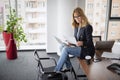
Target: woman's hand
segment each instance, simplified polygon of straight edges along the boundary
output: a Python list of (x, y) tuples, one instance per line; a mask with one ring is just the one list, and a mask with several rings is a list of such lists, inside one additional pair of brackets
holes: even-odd
[(76, 45), (79, 46), (83, 46), (83, 41), (77, 41)]
[(68, 43), (67, 41), (67, 45), (70, 46), (73, 44), (69, 42)]

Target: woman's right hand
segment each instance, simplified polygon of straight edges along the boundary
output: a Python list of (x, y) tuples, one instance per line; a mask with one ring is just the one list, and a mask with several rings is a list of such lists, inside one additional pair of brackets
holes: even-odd
[(76, 45), (79, 46), (83, 46), (83, 41), (77, 41)]

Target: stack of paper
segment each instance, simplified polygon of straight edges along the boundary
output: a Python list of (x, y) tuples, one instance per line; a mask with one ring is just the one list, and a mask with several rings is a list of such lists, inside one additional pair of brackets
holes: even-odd
[(74, 45), (76, 45), (76, 41), (74, 37), (65, 37), (64, 35), (64, 39), (61, 39), (56, 36), (53, 37), (57, 40), (57, 42), (60, 44), (66, 44), (67, 46), (68, 42)]

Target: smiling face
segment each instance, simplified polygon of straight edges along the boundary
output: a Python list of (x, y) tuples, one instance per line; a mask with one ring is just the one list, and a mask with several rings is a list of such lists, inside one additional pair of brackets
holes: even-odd
[(75, 13), (73, 15), (75, 21), (80, 24), (82, 20), (81, 16), (79, 15), (81, 14)]

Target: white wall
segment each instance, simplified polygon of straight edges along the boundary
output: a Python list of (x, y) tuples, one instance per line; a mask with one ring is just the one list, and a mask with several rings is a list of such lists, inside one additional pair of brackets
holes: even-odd
[(64, 35), (64, 34), (69, 36), (73, 36), (72, 23), (72, 13), (73, 9), (77, 6), (80, 6), (85, 7), (81, 5), (83, 5), (83, 4), (79, 2), (82, 1), (82, 2), (85, 0), (48, 0), (47, 3), (47, 50), (46, 48), (47, 53), (51, 53), (59, 51), (58, 50), (58, 44), (56, 40), (54, 39), (53, 35), (60, 36), (60, 35)]
[(72, 20), (72, 12), (75, 7), (75, 0), (59, 0), (58, 3), (58, 35), (64, 34), (71, 35), (73, 34), (72, 30), (73, 32), (72, 28), (72, 24), (71, 26)]
[[(62, 38), (64, 36), (62, 35), (67, 36), (73, 36), (72, 21), (72, 13), (76, 5), (75, 2), (76, 4), (75, 0), (59, 0), (58, 3), (58, 27), (57, 32), (58, 30), (57, 36)], [(57, 50), (57, 54), (60, 55), (59, 49), (59, 45), (58, 43)]]
[(53, 35), (57, 34), (57, 16), (58, 18), (57, 13), (57, 0), (47, 0), (47, 48), (46, 49), (47, 53), (56, 52), (56, 48), (57, 44), (55, 42), (55, 38), (54, 40)]

